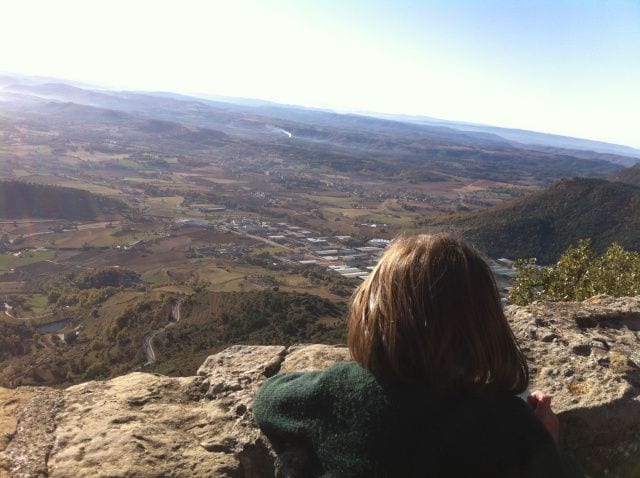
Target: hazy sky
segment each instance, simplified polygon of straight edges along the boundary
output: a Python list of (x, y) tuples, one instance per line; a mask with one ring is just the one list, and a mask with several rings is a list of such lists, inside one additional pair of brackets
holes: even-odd
[(438, 1), (378, 0), (291, 0), (165, 1), (17, 0), (4, 2), (0, 8), (0, 71), (73, 79), (123, 89), (162, 90), (260, 98), (286, 103), (352, 110), (414, 114), (550, 132), (640, 146), (640, 1), (568, 0), (442, 0)]

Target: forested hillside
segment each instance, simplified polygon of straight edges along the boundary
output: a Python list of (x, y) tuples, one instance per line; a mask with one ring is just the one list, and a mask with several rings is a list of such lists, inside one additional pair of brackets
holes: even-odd
[[(0, 323), (0, 360), (4, 361), (0, 371), (0, 385), (73, 383), (78, 381), (110, 377), (143, 367), (147, 359), (143, 344), (151, 332), (163, 330), (153, 338), (156, 362), (144, 370), (172, 375), (193, 373), (208, 355), (234, 344), (344, 343), (346, 327), (344, 321), (345, 305), (315, 295), (274, 291), (228, 292), (214, 292), (204, 291), (181, 300), (180, 320), (167, 327), (172, 322), (172, 308), (177, 300), (169, 296), (160, 297), (130, 289), (109, 287), (100, 289), (82, 289), (77, 294), (71, 289), (51, 292), (50, 298), (70, 321), (68, 329), (81, 330), (78, 339), (69, 344), (57, 335), (49, 335), (27, 325)], [(129, 298), (123, 301), (113, 294), (119, 293)]]
[(317, 343), (334, 344), (346, 342), (346, 326), (344, 320), (345, 306), (314, 295), (265, 291), (260, 292), (202, 293), (191, 297), (183, 303), (183, 315), (188, 317), (156, 339), (158, 353), (162, 360), (155, 366), (154, 371), (173, 375), (187, 373), (204, 360), (208, 354), (232, 344), (276, 344)]
[(638, 163), (631, 167), (625, 169), (621, 171), (612, 177), (613, 180), (637, 186), (640, 186), (640, 163)]
[(0, 181), (0, 218), (11, 219), (39, 218), (44, 219), (87, 220), (98, 220), (114, 218), (126, 212), (128, 208), (126, 204), (121, 201), (92, 193), (84, 190), (56, 186), (26, 183), (17, 181)]
[(640, 250), (640, 188), (632, 185), (597, 179), (574, 178), (561, 181), (549, 188), (491, 209), (459, 217), (454, 223), (463, 231), (463, 236), (474, 243), (492, 257), (526, 258), (535, 257), (542, 263), (554, 262), (568, 246), (583, 238), (591, 238), (595, 252), (601, 253), (613, 242), (617, 242), (627, 249), (636, 251)]

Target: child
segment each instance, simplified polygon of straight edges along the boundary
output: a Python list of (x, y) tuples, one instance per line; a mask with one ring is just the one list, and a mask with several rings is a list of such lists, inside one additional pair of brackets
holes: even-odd
[(504, 315), (492, 273), (483, 258), (465, 242), (446, 235), (423, 235), (398, 238), (388, 249), (372, 273), (354, 293), (349, 310), (348, 341), (352, 362), (337, 363), (324, 371), (281, 374), (266, 381), (252, 405), (256, 422), (274, 446), (287, 477), (391, 477), (424, 476), (551, 477), (579, 476), (558, 452), (558, 422), (550, 407), (550, 398), (541, 392), (534, 392), (527, 403), (516, 396), (527, 389), (529, 378), (528, 366)]

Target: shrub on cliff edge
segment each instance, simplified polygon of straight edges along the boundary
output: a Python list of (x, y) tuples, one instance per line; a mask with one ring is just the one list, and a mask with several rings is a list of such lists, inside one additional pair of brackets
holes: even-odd
[(583, 239), (566, 250), (555, 265), (541, 268), (536, 266), (534, 259), (516, 261), (517, 275), (509, 299), (512, 304), (525, 305), (537, 300), (564, 301), (580, 301), (598, 294), (604, 294), (616, 297), (640, 295), (640, 254), (626, 250), (616, 243), (611, 244), (601, 256), (596, 255), (592, 249), (590, 239)]

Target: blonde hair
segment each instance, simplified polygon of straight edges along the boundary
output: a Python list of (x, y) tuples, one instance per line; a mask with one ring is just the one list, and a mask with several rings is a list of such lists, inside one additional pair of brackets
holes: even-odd
[(351, 357), (375, 374), (392, 381), (410, 383), (426, 383), (439, 388), (460, 387), (468, 390), (494, 385), (519, 394), (526, 389), (529, 379), (527, 363), (506, 320), (492, 273), (487, 263), (477, 251), (463, 241), (446, 234), (400, 237), (392, 243), (368, 278), (361, 284), (352, 297), (349, 315), (348, 340)]

